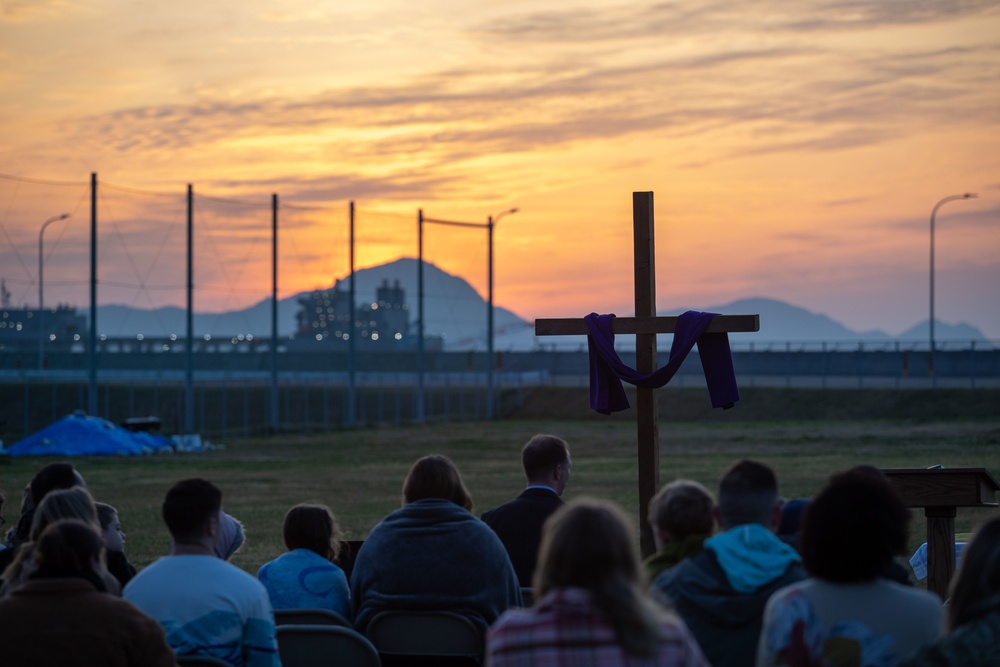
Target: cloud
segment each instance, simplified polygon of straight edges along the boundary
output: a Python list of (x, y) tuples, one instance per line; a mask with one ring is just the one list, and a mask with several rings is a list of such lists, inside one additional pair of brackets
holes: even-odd
[(472, 35), (490, 41), (499, 39), (518, 42), (537, 42), (547, 44), (574, 43), (592, 43), (650, 38), (689, 38), (724, 32), (764, 31), (772, 35), (853, 31), (919, 24), (926, 24), (996, 12), (996, 3), (990, 0), (893, 0), (802, 0), (793, 4), (780, 0), (761, 0), (736, 4), (726, 1), (702, 2), (663, 2), (638, 6), (625, 5), (599, 10), (577, 6), (555, 11), (532, 12), (479, 23), (469, 31)]
[(0, 23), (23, 23), (31, 21), (62, 17), (66, 9), (66, 0), (3, 0), (0, 4)]

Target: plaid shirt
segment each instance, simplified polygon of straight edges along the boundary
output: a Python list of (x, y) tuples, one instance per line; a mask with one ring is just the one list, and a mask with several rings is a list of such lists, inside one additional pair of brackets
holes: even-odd
[(487, 632), (486, 667), (710, 667), (697, 644), (681, 621), (668, 618), (662, 624), (663, 637), (655, 656), (639, 656), (628, 654), (618, 642), (607, 614), (594, 605), (588, 592), (577, 587), (549, 591), (532, 609), (513, 609), (504, 613)]

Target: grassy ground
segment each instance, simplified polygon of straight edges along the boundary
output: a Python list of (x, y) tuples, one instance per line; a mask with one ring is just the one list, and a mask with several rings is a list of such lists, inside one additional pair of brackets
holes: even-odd
[[(443, 453), (456, 461), (474, 498), (477, 514), (510, 498), (524, 485), (519, 465), (519, 447), (535, 432), (551, 432), (569, 440), (575, 464), (566, 497), (589, 495), (612, 499), (637, 515), (635, 428), (630, 419), (571, 420), (535, 419), (386, 428), (307, 436), (276, 436), (228, 442), (224, 451), (143, 458), (86, 458), (73, 461), (85, 476), (95, 498), (117, 506), (127, 535), (126, 552), (137, 565), (147, 564), (168, 550), (168, 535), (159, 518), (159, 504), (169, 484), (184, 477), (204, 476), (223, 488), (225, 509), (245, 523), (249, 540), (233, 562), (251, 572), (283, 551), (280, 534), (284, 512), (297, 502), (316, 501), (331, 506), (348, 539), (363, 539), (374, 523), (399, 506), (402, 481), (410, 464), (425, 453)], [(722, 421), (665, 422), (661, 426), (661, 482), (688, 476), (713, 488), (721, 472), (736, 459), (753, 458), (769, 463), (778, 473), (784, 496), (800, 497), (814, 494), (830, 474), (861, 462), (887, 468), (941, 465), (948, 467), (985, 467), (1000, 477), (1000, 418), (989, 416), (956, 420)], [(0, 486), (10, 499), (4, 513), (9, 522), (16, 518), (18, 491), (48, 459), (14, 459), (0, 466)], [(964, 533), (997, 509), (959, 509), (957, 530)], [(914, 547), (924, 540), (924, 520), (917, 510), (912, 526)]]

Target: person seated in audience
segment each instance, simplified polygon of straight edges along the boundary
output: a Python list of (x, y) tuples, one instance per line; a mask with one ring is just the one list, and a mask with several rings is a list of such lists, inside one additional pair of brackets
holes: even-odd
[(666, 604), (672, 604), (688, 626), (710, 663), (716, 667), (746, 667), (753, 664), (760, 632), (762, 612), (769, 596), (778, 589), (800, 580), (805, 576), (798, 553), (778, 539), (774, 532), (779, 524), (782, 504), (774, 471), (762, 462), (743, 460), (730, 467), (721, 477), (713, 516), (722, 531), (704, 542), (702, 552), (661, 573), (653, 583), (654, 594)]
[(507, 551), (522, 587), (530, 587), (537, 558), (543, 524), (548, 517), (563, 505), (561, 497), (568, 483), (572, 464), (568, 445), (565, 440), (554, 435), (536, 434), (522, 447), (521, 462), (527, 482), (526, 488), (515, 498), (482, 514), (482, 520), (496, 532)]
[(615, 504), (589, 499), (577, 499), (552, 515), (545, 525), (534, 584), (538, 599), (531, 609), (509, 609), (487, 632), (486, 664), (495, 667), (526, 667), (556, 665), (563, 667), (589, 667), (593, 665), (708, 667), (708, 663), (693, 637), (676, 615), (654, 602), (645, 591), (645, 579), (635, 546), (636, 539), (627, 516)]
[(327, 506), (319, 504), (299, 504), (289, 510), (284, 518), (283, 541), (289, 551), (261, 567), (258, 572), (258, 578), (267, 590), (274, 609), (298, 609), (317, 608), (333, 610), (350, 620), (352, 613), (349, 587), (344, 571), (334, 563), (339, 555), (342, 535), (335, 519)]
[(219, 538), (214, 547), (214, 551), (217, 557), (227, 561), (231, 560), (243, 545), (245, 541), (245, 532), (242, 523), (224, 511), (220, 513), (220, 531)]
[(909, 512), (887, 480), (866, 472), (850, 471), (833, 476), (806, 510), (799, 546), (810, 578), (777, 591), (766, 605), (756, 664), (760, 667), (779, 665), (815, 665), (842, 667), (894, 665), (940, 635), (943, 609), (936, 595), (882, 578), (887, 564), (907, 546)]
[(959, 568), (952, 580), (946, 615), (946, 635), (901, 663), (899, 667), (994, 667), (1000, 664), (1000, 518), (994, 518), (983, 525), (975, 534), (964, 551)]
[(7, 545), (11, 549), (0, 551), (0, 571), (4, 570), (10, 565), (16, 554), (16, 547), (20, 544), (29, 540), (33, 517), (35, 508), (41, 503), (47, 493), (54, 490), (67, 489), (78, 486), (85, 487), (86, 485), (82, 475), (69, 463), (60, 462), (46, 465), (31, 479), (22, 502), (22, 511), (15, 528), (12, 533), (7, 535)]
[(807, 498), (797, 498), (783, 502), (780, 522), (776, 534), (780, 540), (797, 550), (798, 548), (798, 535), (801, 528), (802, 518), (806, 509), (811, 501)]
[(521, 605), (520, 585), (506, 551), (495, 533), (472, 513), (472, 500), (455, 465), (445, 455), (424, 456), (412, 465), (403, 485), (403, 506), (386, 517), (372, 529), (357, 555), (351, 578), (351, 592), (356, 628), (363, 633), (374, 615), (383, 610), (447, 610), (465, 615), (484, 631), (508, 607)]
[(136, 573), (136, 568), (128, 560), (124, 553), (124, 546), (126, 535), (122, 528), (117, 509), (106, 503), (96, 502), (95, 504), (106, 548), (107, 564), (108, 571), (115, 577), (123, 588)]
[(104, 592), (104, 581), (94, 566), (102, 561), (103, 540), (92, 524), (74, 518), (50, 523), (39, 537), (34, 555), (36, 568), (32, 577), (9, 596), (0, 599), (0, 642), (4, 665), (72, 665), (76, 667), (174, 667), (175, 654), (167, 644), (164, 632), (157, 622), (126, 601)]
[[(56, 521), (64, 519), (79, 519), (99, 529), (98, 515), (95, 504), (89, 492), (83, 487), (54, 490), (47, 493), (32, 515), (32, 523), (29, 534), (29, 540), (21, 543), (17, 548), (15, 558), (3, 573), (4, 584), (0, 590), (0, 594), (7, 594), (23, 584), (34, 572), (35, 566), (34, 562), (37, 540), (47, 526)], [(122, 588), (119, 583), (104, 567), (104, 560), (98, 569), (104, 581), (104, 590), (119, 596)]]
[(237, 667), (280, 667), (273, 613), (267, 592), (257, 579), (217, 556), (214, 548), (220, 536), (222, 493), (215, 485), (203, 478), (180, 480), (169, 489), (162, 504), (162, 515), (172, 538), (170, 555), (159, 559), (138, 573), (125, 588), (123, 597), (159, 621), (165, 629), (168, 643), (180, 655), (196, 654), (219, 658)]
[(673, 567), (686, 558), (696, 555), (702, 551), (704, 541), (711, 536), (714, 525), (712, 510), (715, 502), (709, 491), (697, 481), (680, 479), (667, 484), (649, 501), (648, 520), (651, 527), (657, 552), (645, 560), (643, 564), (649, 577), (653, 579), (665, 570)]

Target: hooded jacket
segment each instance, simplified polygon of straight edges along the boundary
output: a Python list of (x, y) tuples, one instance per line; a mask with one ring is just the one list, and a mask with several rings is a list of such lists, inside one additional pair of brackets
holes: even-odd
[(756, 524), (746, 524), (732, 528), (707, 540), (701, 553), (660, 574), (653, 583), (654, 594), (669, 601), (687, 624), (713, 667), (744, 667), (754, 664), (764, 607), (771, 594), (780, 588), (806, 578), (799, 555), (763, 526)]

